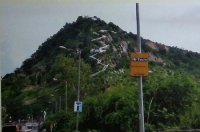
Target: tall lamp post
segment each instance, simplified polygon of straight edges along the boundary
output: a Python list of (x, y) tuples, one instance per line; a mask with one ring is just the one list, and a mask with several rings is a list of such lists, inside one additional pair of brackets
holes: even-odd
[(43, 114), (43, 117), (44, 123), (46, 118), (47, 112), (45, 110), (40, 112), (44, 113)]
[(66, 112), (67, 110), (67, 80), (66, 82), (66, 100), (65, 104), (66, 102), (65, 106)]
[[(66, 98), (65, 103), (65, 108), (67, 112), (67, 90), (68, 92), (67, 87), (67, 80), (66, 82), (66, 87), (65, 94)], [(57, 81), (59, 79), (53, 78), (53, 81)], [(61, 95), (60, 97), (60, 110), (61, 108)], [(52, 95), (51, 94), (51, 96), (52, 96)]]
[[(75, 50), (71, 49), (69, 49), (63, 46), (60, 46), (58, 47), (69, 51), (77, 51), (77, 52), (79, 56), (79, 61), (78, 74), (78, 83), (77, 96), (77, 101), (79, 104), (80, 100), (80, 66), (81, 54), (81, 50), (79, 49)], [(78, 131), (79, 119), (79, 111), (77, 111), (77, 118), (76, 127), (76, 131)]]

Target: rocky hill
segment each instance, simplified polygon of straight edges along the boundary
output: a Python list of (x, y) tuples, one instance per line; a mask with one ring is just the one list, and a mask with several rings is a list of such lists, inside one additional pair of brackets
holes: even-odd
[[(108, 23), (96, 17), (79, 16), (75, 22), (71, 23), (67, 23), (56, 33), (39, 46), (37, 51), (29, 58), (24, 61), (21, 67), (16, 69), (13, 73), (5, 75), (2, 80), (2, 106), (7, 109), (3, 115), (6, 123), (6, 114), (12, 116), (14, 120), (26, 118), (28, 113), (34, 116), (37, 120), (41, 119), (41, 110), (46, 110), (50, 115), (43, 127), (48, 127), (50, 122), (61, 123), (54, 128), (57, 131), (65, 130), (72, 131), (75, 127), (75, 115), (73, 112), (73, 104), (77, 97), (78, 77), (78, 61), (77, 49), (81, 49), (81, 99), (84, 103), (83, 110), (80, 121), (81, 126), (81, 130), (118, 131), (138, 131), (137, 80), (129, 76), (130, 53), (136, 51), (136, 34), (126, 32), (112, 22)], [(142, 39), (142, 52), (149, 52), (149, 76), (144, 78), (144, 100), (146, 128), (150, 131), (161, 129), (172, 129), (197, 128), (200, 124), (196, 121), (195, 116), (200, 117), (200, 112), (190, 109), (195, 108), (199, 108), (198, 104), (200, 100), (199, 96), (200, 80), (200, 54), (185, 50), (160, 44), (147, 39)], [(67, 82), (68, 94), (67, 99), (65, 95), (66, 89), (66, 80)], [(65, 50), (58, 47), (63, 46), (71, 50)], [(65, 110), (67, 100), (67, 113)], [(63, 124), (62, 121), (69, 122)], [(193, 115), (190, 115), (192, 110)]]

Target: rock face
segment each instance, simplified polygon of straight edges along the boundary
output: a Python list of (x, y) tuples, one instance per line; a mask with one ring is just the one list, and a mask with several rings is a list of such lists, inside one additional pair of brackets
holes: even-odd
[(122, 48), (122, 52), (127, 53), (128, 46), (128, 42), (124, 41), (121, 41), (120, 44)]
[(157, 62), (160, 63), (164, 62), (162, 58), (158, 57), (157, 57), (151, 53), (149, 53), (149, 61)]
[(107, 40), (111, 42), (113, 40), (110, 34), (107, 35)]
[[(149, 41), (151, 40), (146, 40), (146, 43), (145, 44), (152, 49), (158, 51), (163, 50), (168, 51), (169, 49), (166, 45), (157, 43), (155, 42)], [(150, 52), (149, 55), (149, 61), (157, 62), (160, 63), (164, 63), (164, 60), (160, 57), (155, 56), (154, 54)]]
[(150, 47), (152, 49), (157, 50), (155, 51), (164, 50), (168, 51), (169, 49), (166, 45), (162, 44), (160, 44), (153, 42), (149, 40), (147, 40), (146, 43), (146, 45)]

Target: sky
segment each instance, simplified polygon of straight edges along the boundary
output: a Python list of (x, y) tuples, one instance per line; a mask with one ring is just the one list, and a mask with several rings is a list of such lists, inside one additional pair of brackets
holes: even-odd
[[(108, 23), (112, 22), (120, 27), (125, 31), (136, 34), (136, 2), (129, 0), (125, 2), (120, 0), (106, 1), (102, 0), (101, 2), (95, 1), (73, 0), (68, 0), (68, 2), (64, 2), (64, 0), (58, 0), (58, 2), (54, 2), (53, 0), (40, 1), (36, 0), (33, 2), (25, 2), (22, 0), (17, 1), (7, 0), (7, 2), (2, 2), (0, 5), (0, 23), (1, 63), (1, 76), (14, 72), (15, 69), (21, 67), (23, 61), (30, 57), (38, 48), (38, 47), (50, 37), (57, 33), (66, 23), (70, 23), (77, 20), (78, 16), (87, 15), (90, 17), (96, 16)], [(183, 1), (185, 2), (175, 1), (177, 2), (167, 1), (162, 2), (152, 1), (150, 2), (144, 1), (139, 2), (140, 22), (140, 27), (141, 37), (156, 42), (164, 44), (168, 46), (176, 46), (180, 48), (200, 53), (200, 49), (198, 45), (200, 41), (200, 2), (196, 1), (189, 2)]]

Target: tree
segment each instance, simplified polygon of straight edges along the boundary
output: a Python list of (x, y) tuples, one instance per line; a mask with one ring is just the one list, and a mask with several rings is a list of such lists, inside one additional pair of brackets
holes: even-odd
[[(169, 76), (166, 71), (161, 72), (160, 70), (155, 72), (153, 72), (145, 81), (144, 94), (145, 102), (144, 100), (145, 106), (145, 112), (147, 115), (147, 123), (155, 125), (158, 128), (164, 129), (167, 126), (172, 126), (178, 123), (180, 119), (179, 116), (180, 115), (192, 104), (193, 100), (192, 96), (195, 92), (196, 83), (189, 77), (185, 74), (181, 74), (178, 72), (173, 73), (175, 74)], [(165, 122), (165, 124), (162, 123)]]

